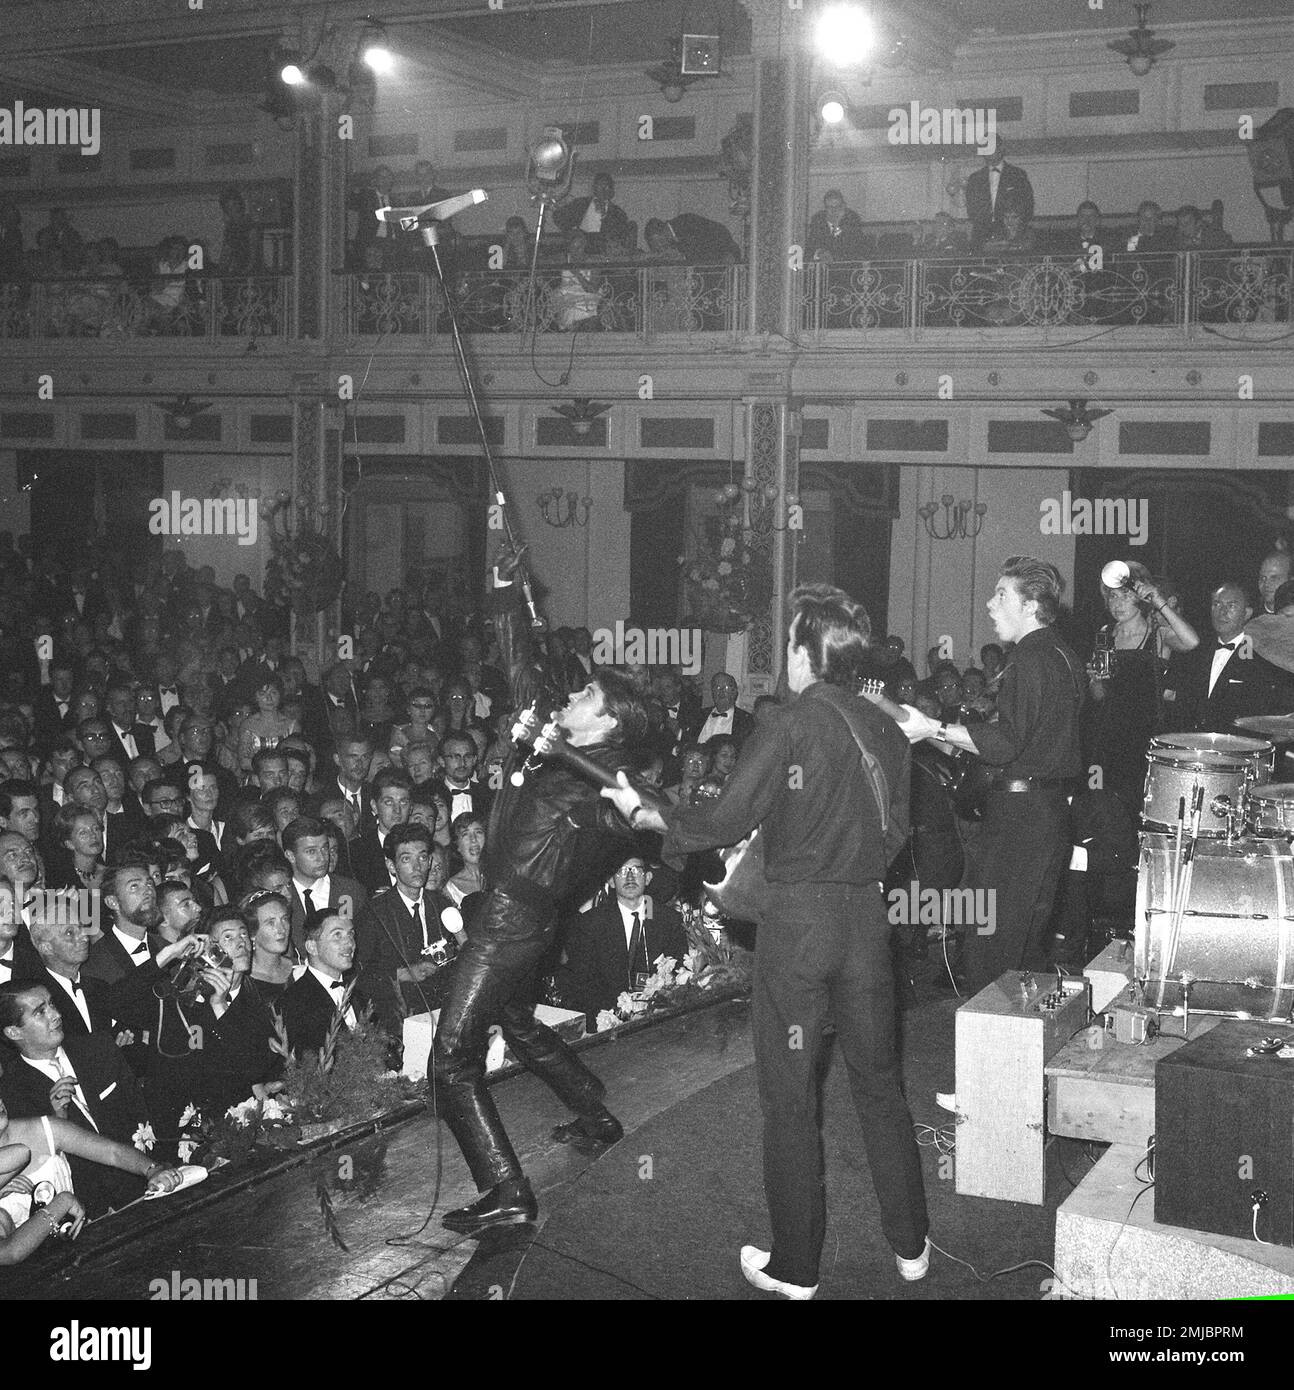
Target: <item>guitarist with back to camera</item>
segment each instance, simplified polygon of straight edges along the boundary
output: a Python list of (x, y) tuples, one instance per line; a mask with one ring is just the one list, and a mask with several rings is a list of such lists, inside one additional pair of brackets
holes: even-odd
[[(432, 1050), (435, 1105), (459, 1144), (482, 1196), (475, 1203), (447, 1214), (442, 1224), (461, 1235), (478, 1236), (493, 1228), (531, 1222), (537, 1217), (537, 1203), (484, 1080), (489, 1028), (497, 1022), (514, 1054), (549, 1086), (579, 1118), (556, 1129), (553, 1137), (591, 1152), (616, 1142), (624, 1135), (620, 1124), (603, 1103), (604, 1086), (553, 1031), (534, 1019), (532, 986), (535, 967), (550, 947), (559, 919), (559, 903), (580, 889), (580, 869), (601, 863), (609, 840), (632, 844), (636, 834), (589, 780), (555, 761), (530, 768), (514, 751), (504, 768), (503, 785), (491, 807), (484, 864), (485, 898), (468, 929), (468, 940), (455, 959)], [(584, 688), (564, 698), (535, 647), (518, 575), (522, 550), (504, 545), (495, 567), (491, 603), (502, 662), (507, 672), (514, 706), (557, 710), (556, 721), (573, 747), (613, 774), (636, 766), (649, 729), (645, 683), (613, 669), (600, 669)]]

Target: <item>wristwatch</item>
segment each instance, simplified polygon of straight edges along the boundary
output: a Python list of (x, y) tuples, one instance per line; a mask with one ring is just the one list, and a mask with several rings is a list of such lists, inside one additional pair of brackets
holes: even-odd
[(948, 729), (947, 724), (940, 722), (936, 736), (942, 741), (948, 741)]

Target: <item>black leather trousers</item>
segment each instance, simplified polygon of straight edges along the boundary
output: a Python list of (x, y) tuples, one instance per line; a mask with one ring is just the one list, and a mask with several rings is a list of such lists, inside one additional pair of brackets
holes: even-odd
[(440, 1015), (428, 1070), (433, 1075), (435, 1112), (450, 1126), (481, 1192), (523, 1175), (521, 1164), (510, 1142), (484, 1079), (486, 1056), (492, 1026), (497, 1025), (515, 1056), (579, 1116), (599, 1113), (605, 1088), (557, 1034), (534, 1018), (532, 980), (535, 968), (551, 942), (557, 918), (492, 890), (475, 917), (467, 944), (452, 963), (447, 996)]

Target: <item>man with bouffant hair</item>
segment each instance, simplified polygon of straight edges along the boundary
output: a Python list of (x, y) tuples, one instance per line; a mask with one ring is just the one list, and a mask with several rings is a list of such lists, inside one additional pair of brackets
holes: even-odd
[(647, 808), (624, 778), (621, 789), (604, 792), (636, 827), (662, 830), (666, 862), (712, 847), (735, 844), (760, 825), (765, 851), (765, 915), (757, 935), (753, 1025), (756, 1066), (764, 1125), (764, 1179), (772, 1237), (769, 1249), (743, 1246), (739, 1260), (744, 1277), (756, 1287), (797, 1301), (814, 1297), (826, 1226), (818, 1094), (824, 1027), (831, 1020), (850, 1076), (886, 1237), (905, 1280), (923, 1278), (929, 1263), (928, 1225), (919, 1157), (900, 1081), (895, 1032), (895, 989), (882, 880), (907, 839), (910, 759), (907, 741), (893, 719), (850, 693), (870, 637), (869, 615), (839, 588), (806, 584), (793, 592), (785, 669), (793, 702), (768, 708), (756, 722), (718, 799), (660, 812)]

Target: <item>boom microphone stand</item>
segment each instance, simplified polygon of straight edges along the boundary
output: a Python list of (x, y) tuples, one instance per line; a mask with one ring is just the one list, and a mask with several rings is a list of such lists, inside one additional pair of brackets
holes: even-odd
[[(454, 298), (446, 279), (438, 248), (444, 224), (433, 219), (423, 223), (420, 219), (418, 228), (424, 243), (431, 251), (437, 281), (440, 286), (450, 321), (452, 340), (458, 367), (480, 442), (496, 504), (499, 508), (505, 535), (515, 553), (518, 549), (516, 536), (509, 518), (507, 498), (500, 484), (484, 422), (469, 361), (465, 350)], [(541, 628), (544, 622), (538, 615), (528, 574), (520, 568), (517, 573), (531, 618), (532, 627)]]

